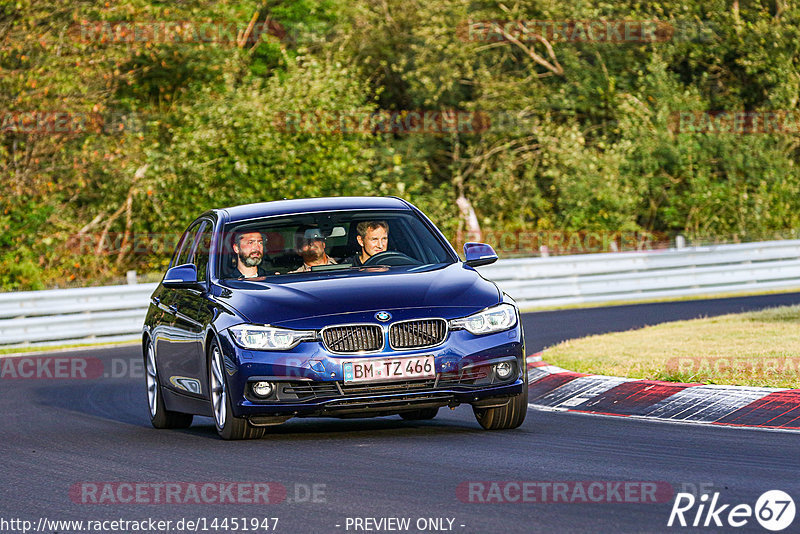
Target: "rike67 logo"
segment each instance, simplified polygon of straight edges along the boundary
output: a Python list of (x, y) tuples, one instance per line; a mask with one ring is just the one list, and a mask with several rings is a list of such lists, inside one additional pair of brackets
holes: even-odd
[(719, 503), (719, 492), (715, 492), (712, 496), (704, 494), (697, 498), (691, 493), (677, 493), (668, 521), (666, 526), (719, 527), (727, 526), (734, 527), (743, 527), (754, 517), (763, 528), (772, 531), (781, 531), (791, 525), (795, 517), (795, 504), (791, 496), (780, 490), (771, 490), (762, 494), (757, 500), (753, 508), (748, 504), (739, 504), (735, 505)]

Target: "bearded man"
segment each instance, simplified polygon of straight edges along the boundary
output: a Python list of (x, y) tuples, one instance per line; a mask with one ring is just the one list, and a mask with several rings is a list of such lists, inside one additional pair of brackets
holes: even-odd
[(239, 278), (251, 278), (265, 276), (268, 272), (269, 266), (264, 263), (264, 248), (265, 240), (261, 233), (256, 231), (244, 231), (246, 232), (237, 233), (234, 240), (233, 249), (237, 256), (237, 272), (234, 272), (234, 277)]

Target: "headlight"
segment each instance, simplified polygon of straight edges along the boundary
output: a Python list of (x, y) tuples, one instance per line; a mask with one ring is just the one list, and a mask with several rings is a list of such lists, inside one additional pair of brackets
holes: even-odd
[(229, 330), (232, 334), (237, 344), (244, 348), (255, 349), (280, 350), (287, 350), (293, 348), (302, 341), (311, 340), (315, 340), (317, 336), (315, 331), (306, 331), (292, 330), (267, 326), (253, 325), (245, 325), (232, 326)]
[(465, 329), (474, 335), (494, 333), (513, 328), (517, 323), (517, 314), (514, 305), (503, 303), (467, 317), (458, 319), (454, 319), (450, 321), (450, 329)]

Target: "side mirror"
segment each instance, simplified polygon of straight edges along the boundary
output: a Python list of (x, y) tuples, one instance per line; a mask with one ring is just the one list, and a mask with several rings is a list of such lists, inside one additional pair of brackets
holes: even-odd
[(497, 255), (491, 246), (483, 243), (467, 242), (464, 246), (465, 263), (469, 266), (474, 267), (488, 265), (497, 261), (498, 257)]
[(162, 282), (163, 286), (177, 289), (181, 288), (186, 289), (199, 289), (200, 285), (197, 279), (197, 270), (194, 264), (189, 263), (180, 265), (168, 269)]

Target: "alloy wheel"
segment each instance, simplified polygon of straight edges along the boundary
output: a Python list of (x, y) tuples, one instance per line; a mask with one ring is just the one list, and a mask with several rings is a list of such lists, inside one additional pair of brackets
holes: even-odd
[(227, 394), (223, 372), (222, 357), (218, 347), (215, 346), (212, 353), (211, 370), (211, 398), (215, 420), (218, 428), (224, 428), (227, 417)]
[(147, 393), (151, 418), (156, 416), (158, 399), (158, 384), (156, 370), (155, 355), (152, 343), (148, 343), (147, 351), (146, 378)]

